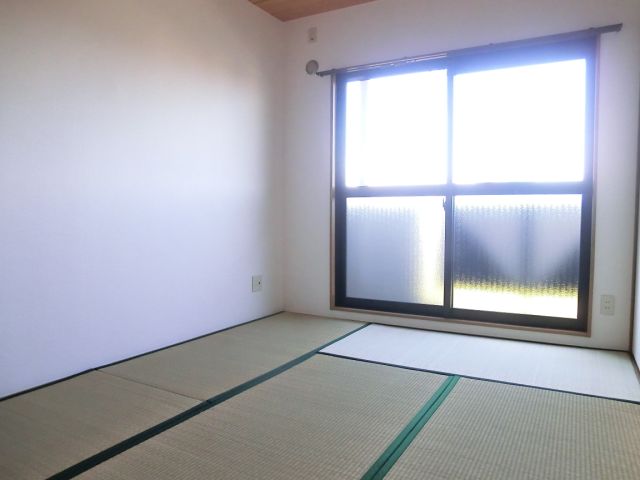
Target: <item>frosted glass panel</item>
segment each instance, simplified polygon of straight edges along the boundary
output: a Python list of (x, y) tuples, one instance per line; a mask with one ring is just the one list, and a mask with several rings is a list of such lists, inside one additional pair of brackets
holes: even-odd
[(444, 234), (445, 217), (442, 197), (403, 197), (399, 198), (348, 198), (347, 203), (347, 297), (438, 305), (443, 305), (444, 265)]
[(524, 196), (461, 196), (455, 198), (453, 270), (454, 281), (453, 304), (455, 308), (571, 318), (577, 318), (581, 208), (581, 195), (528, 195)]
[(346, 185), (350, 187), (361, 186), (387, 186), (433, 184), (443, 184), (447, 178), (447, 70), (432, 71), (392, 76), (362, 81), (348, 82), (346, 88)]
[(453, 143), (453, 182), (460, 184), (491, 182), (547, 182), (580, 181), (584, 178), (585, 149), (586, 61), (574, 60), (461, 74), (454, 76)]

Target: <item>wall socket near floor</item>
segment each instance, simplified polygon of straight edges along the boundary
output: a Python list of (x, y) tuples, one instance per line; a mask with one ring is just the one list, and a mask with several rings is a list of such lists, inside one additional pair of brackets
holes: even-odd
[(258, 292), (262, 291), (263, 280), (262, 275), (255, 275), (253, 276), (252, 277), (252, 292)]
[(600, 313), (603, 315), (614, 315), (615, 309), (615, 295), (601, 295), (600, 308)]

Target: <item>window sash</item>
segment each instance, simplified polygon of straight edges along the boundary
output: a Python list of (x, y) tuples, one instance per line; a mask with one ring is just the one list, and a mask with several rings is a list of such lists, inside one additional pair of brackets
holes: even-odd
[[(502, 51), (440, 59), (424, 64), (408, 65), (340, 74), (336, 76), (334, 93), (335, 149), (333, 204), (334, 225), (333, 306), (337, 307), (390, 313), (465, 320), (540, 328), (584, 332), (588, 330), (591, 264), (592, 232), (594, 124), (597, 37)], [(585, 59), (587, 66), (586, 77), (587, 85), (586, 116), (585, 174), (583, 181), (548, 183), (518, 182), (467, 184), (453, 184), (452, 179), (452, 133), (453, 115), (452, 94), (454, 76), (460, 73), (572, 59)], [(473, 310), (453, 309), (453, 264), (453, 197), (465, 195), (523, 195), (528, 194), (582, 194), (578, 296), (578, 312), (577, 319)], [(345, 176), (346, 83), (350, 81), (442, 68), (448, 71), (448, 182), (442, 185), (346, 187)], [(367, 197), (399, 197), (404, 196), (445, 196), (445, 265), (444, 306), (439, 306), (346, 297), (346, 273), (346, 207), (348, 198)]]

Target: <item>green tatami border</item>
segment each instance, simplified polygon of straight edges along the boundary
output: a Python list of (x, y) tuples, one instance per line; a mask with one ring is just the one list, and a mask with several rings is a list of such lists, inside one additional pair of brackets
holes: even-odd
[(261, 375), (217, 395), (163, 422), (124, 440), (80, 462), (65, 469), (49, 478), (49, 480), (65, 480), (73, 478), (143, 442), (152, 438), (175, 426), (184, 422), (203, 412), (268, 380), (308, 360), (325, 348), (370, 325), (368, 322), (345, 334), (294, 359)]
[(455, 375), (446, 378), (439, 388), (398, 435), (371, 467), (363, 476), (361, 480), (380, 480), (385, 476), (401, 456), (443, 402), (461, 377)]
[(572, 391), (534, 385), (506, 381), (482, 377), (467, 375), (451, 372), (442, 371), (391, 363), (345, 355), (326, 352), (320, 352), (318, 354), (361, 362), (387, 366), (397, 368), (428, 373), (446, 376), (456, 376), (467, 379), (527, 388), (579, 396), (590, 398), (606, 400), (610, 401), (640, 405), (640, 401), (633, 400)]

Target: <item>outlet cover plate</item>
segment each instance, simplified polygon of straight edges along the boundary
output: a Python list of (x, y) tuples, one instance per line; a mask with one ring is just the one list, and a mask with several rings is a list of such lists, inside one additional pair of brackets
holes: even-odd
[(258, 292), (262, 291), (262, 284), (263, 282), (262, 275), (256, 275), (252, 276), (252, 292)]
[(615, 311), (615, 296), (611, 295), (601, 295), (600, 308), (600, 313), (603, 315), (614, 315)]

